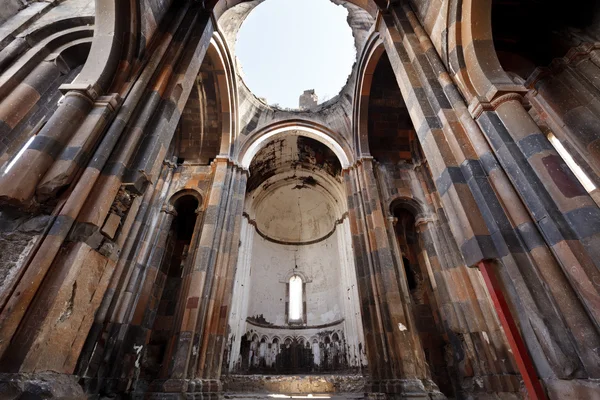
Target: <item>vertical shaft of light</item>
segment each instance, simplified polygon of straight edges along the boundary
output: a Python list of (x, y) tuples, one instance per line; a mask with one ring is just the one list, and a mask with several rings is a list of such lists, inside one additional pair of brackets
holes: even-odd
[(548, 134), (548, 138), (551, 143), (562, 158), (584, 187), (586, 191), (591, 192), (596, 189), (596, 187), (579, 165), (576, 162), (571, 155), (559, 140), (558, 140), (552, 133)]
[(20, 150), (13, 159), (7, 166), (4, 172), (4, 174), (8, 173), (16, 163), (29, 147), (35, 138), (35, 136), (36, 135), (32, 136)]
[(295, 321), (301, 320), (302, 313), (303, 309), (302, 298), (302, 287), (303, 283), (301, 278), (298, 276), (293, 276), (289, 282), (289, 319)]

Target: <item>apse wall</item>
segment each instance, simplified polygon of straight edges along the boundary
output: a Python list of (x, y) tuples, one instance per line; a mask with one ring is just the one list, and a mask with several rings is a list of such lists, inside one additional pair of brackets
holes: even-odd
[[(273, 242), (259, 234), (253, 221), (245, 217), (242, 232), (242, 245), (234, 289), (232, 309), (229, 326), (230, 332), (227, 355), (230, 374), (355, 373), (366, 365), (361, 317), (348, 221), (339, 221), (331, 234), (316, 243), (301, 245), (292, 245)], [(294, 324), (289, 322), (287, 312), (289, 278), (294, 275), (301, 276), (304, 282), (304, 316), (302, 323)]]
[[(336, 234), (317, 243), (297, 246), (274, 243), (260, 236), (254, 239), (250, 296), (248, 312), (248, 318), (267, 325), (287, 326), (286, 311), (286, 285), (292, 274), (299, 273), (307, 278), (305, 287), (306, 321), (306, 326), (314, 326), (335, 323), (343, 319), (344, 315), (340, 300), (341, 283), (340, 276), (340, 260)], [(286, 331), (281, 334), (294, 334)]]

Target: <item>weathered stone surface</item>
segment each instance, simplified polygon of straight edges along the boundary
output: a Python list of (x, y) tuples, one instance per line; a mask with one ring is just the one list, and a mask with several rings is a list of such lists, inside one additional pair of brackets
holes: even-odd
[(61, 287), (57, 294), (53, 294), (49, 289), (49, 297), (48, 301), (52, 301), (48, 314), (38, 332), (36, 340), (32, 343), (28, 353), (23, 362), (22, 370), (29, 371), (55, 371), (67, 374), (75, 372), (75, 366), (83, 345), (93, 321), (93, 316), (101, 301), (115, 263), (107, 259), (86, 245), (82, 243), (68, 248), (68, 256), (63, 259), (69, 263), (69, 271), (63, 275), (52, 275), (48, 277), (50, 289), (54, 287)]
[(48, 399), (65, 400), (79, 400), (87, 398), (79, 384), (77, 376), (46, 372), (48, 373), (30, 374), (10, 374), (0, 373), (0, 400), (15, 400), (19, 399), (42, 400)]
[(286, 394), (290, 395), (295, 394), (307, 394), (311, 393), (315, 394), (344, 393), (358, 393), (365, 392), (366, 378), (359, 375), (317, 375), (295, 376), (259, 375), (228, 375), (223, 377), (223, 383), (225, 391), (235, 393), (265, 393)]
[(116, 233), (116, 232), (120, 225), (122, 217), (114, 213), (110, 213), (108, 217), (101, 230), (104, 235), (111, 239), (113, 239)]
[(304, 110), (284, 110), (266, 105), (245, 87), (233, 49), (240, 25), (260, 1), (89, 0), (5, 0), (0, 11), (0, 344), (0, 371), (32, 371), (40, 374), (0, 375), (0, 399), (85, 398), (76, 379), (80, 375), (90, 395), (148, 399), (262, 398), (271, 393), (330, 393), (333, 398), (514, 400), (528, 396), (553, 400), (600, 399), (600, 212), (597, 206), (600, 183), (600, 8), (592, 2), (536, 4), (530, 1), (420, 0), (331, 0), (347, 9), (358, 59), (341, 93), (320, 106), (308, 101)]
[(19, 213), (10, 210), (0, 211), (0, 299), (4, 298), (6, 292), (10, 287), (19, 274), (26, 260), (29, 253), (39, 239), (39, 235), (43, 233), (52, 218), (46, 215), (33, 216)]

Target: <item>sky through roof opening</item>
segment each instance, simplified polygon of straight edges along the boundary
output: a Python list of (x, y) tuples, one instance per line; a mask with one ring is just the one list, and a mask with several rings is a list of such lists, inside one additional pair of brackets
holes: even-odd
[(243, 80), (256, 97), (262, 98), (269, 104), (284, 108), (299, 109), (299, 98), (305, 91), (314, 89), (320, 104), (338, 95), (350, 75), (356, 56), (356, 51), (351, 29), (347, 22), (348, 10), (327, 0), (266, 0), (252, 11), (242, 25), (238, 34), (236, 46), (236, 55), (241, 65)]

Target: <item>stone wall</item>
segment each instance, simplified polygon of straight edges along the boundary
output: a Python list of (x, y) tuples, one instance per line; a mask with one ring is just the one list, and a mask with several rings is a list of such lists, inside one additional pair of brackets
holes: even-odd
[(22, 8), (26, 7), (27, 3), (22, 0), (8, 0), (4, 2), (0, 10), (0, 24), (4, 23), (7, 20), (16, 14)]
[[(439, 390), (467, 398), (523, 398), (522, 381), (531, 397), (557, 399), (598, 397), (600, 331), (599, 272), (600, 210), (546, 138), (552, 130), (588, 171), (598, 175), (598, 47), (594, 29), (555, 31), (568, 41), (578, 39), (577, 47), (542, 59), (559, 58), (530, 75), (499, 60), (493, 41), (511, 44), (489, 25), (491, 8), (520, 2), (448, 1), (376, 2), (384, 9), (376, 22), (358, 0), (346, 4), (360, 57), (340, 96), (308, 113), (269, 108), (246, 89), (235, 73), (235, 60), (222, 36), (230, 37), (256, 0), (221, 24), (230, 31), (217, 34), (206, 7), (225, 17), (238, 1), (105, 1), (96, 17), (92, 0), (32, 3), (0, 28), (0, 136), (5, 139), (3, 161), (15, 157), (25, 137), (35, 138), (11, 170), (0, 173), (0, 248), (3, 252), (0, 301), (0, 371), (0, 384), (16, 397), (29, 390), (24, 381), (48, 398), (63, 384), (81, 398), (72, 375), (78, 375), (89, 395), (161, 398), (222, 396), (225, 350), (230, 344), (229, 363), (278, 372), (329, 372), (345, 366), (363, 375), (359, 390), (375, 398), (443, 397)], [(252, 301), (253, 268), (297, 262), (301, 245), (318, 252), (307, 257), (322, 276), (335, 263), (337, 283), (319, 292), (333, 307), (306, 305), (306, 321), (332, 321), (330, 326), (306, 326), (306, 336), (281, 321), (281, 283), (265, 272), (258, 284), (269, 283), (264, 311)], [(374, 90), (371, 126), (364, 122), (371, 88), (364, 86), (384, 51), (400, 91)], [(181, 214), (194, 225), (188, 253), (172, 239), (178, 201), (187, 195), (197, 200), (197, 215)], [(193, 96), (207, 51), (220, 82), (213, 90), (222, 103), (203, 103), (201, 92)], [(336, 377), (319, 379), (277, 378), (261, 387), (335, 390)], [(534, 29), (520, 44), (533, 42), (552, 21), (533, 16), (507, 28)], [(294, 153), (269, 151), (286, 143), (268, 136), (293, 125)], [(299, 207), (292, 222), (279, 215), (319, 189), (314, 210)], [(398, 117), (406, 111), (414, 128), (409, 157), (398, 132), (405, 130)], [(291, 207), (260, 209), (258, 203), (283, 186), (288, 194), (274, 197)], [(70, 81), (91, 48), (94, 53), (72, 84), (61, 86), (64, 98), (54, 110), (60, 78)], [(569, 7), (564, 17), (598, 18), (578, 7)], [(275, 156), (263, 171), (244, 158)], [(192, 134), (205, 122), (213, 129), (204, 143)], [(297, 145), (301, 129), (324, 143)], [(187, 136), (178, 128), (187, 103), (190, 107)], [(371, 137), (379, 149), (370, 155), (360, 147)], [(332, 165), (321, 145), (332, 149), (341, 163)], [(37, 134), (33, 133), (37, 117), (49, 117)], [(330, 237), (321, 237), (323, 226), (336, 225)], [(246, 377), (249, 389), (257, 390), (256, 380)], [(245, 381), (229, 375), (234, 386)], [(392, 152), (384, 147), (392, 135)], [(206, 142), (211, 154), (200, 154)], [(278, 218), (279, 227), (264, 224)], [(306, 222), (310, 229), (294, 230)]]
[[(283, 326), (287, 325), (286, 296), (286, 287), (289, 276), (294, 273), (300, 273), (307, 278), (305, 293), (306, 320), (304, 323), (308, 326), (325, 325), (340, 321), (344, 318), (343, 307), (340, 303), (341, 298), (340, 273), (341, 264), (339, 255), (340, 251), (337, 246), (337, 237), (333, 235), (326, 239), (314, 244), (298, 246), (274, 243), (259, 236), (254, 241), (252, 268), (252, 280), (249, 284), (251, 288), (248, 312), (248, 317), (260, 321), (265, 324)], [(293, 333), (283, 331), (283, 335)]]

